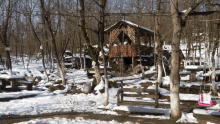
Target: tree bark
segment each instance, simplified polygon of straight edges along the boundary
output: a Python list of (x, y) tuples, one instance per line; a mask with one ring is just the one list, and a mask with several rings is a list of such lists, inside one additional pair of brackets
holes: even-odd
[(217, 94), (217, 89), (215, 81), (216, 74), (215, 69), (215, 52), (218, 46), (218, 41), (217, 39), (214, 43), (214, 47), (212, 53), (212, 90), (214, 94)]
[(86, 54), (85, 56), (86, 52), (86, 47), (84, 43), (84, 70), (86, 70)]
[[(159, 84), (160, 85), (162, 80), (162, 76), (163, 72), (162, 74), (163, 68), (162, 64), (163, 54), (163, 47), (162, 49), (163, 42), (161, 38), (160, 27), (159, 16), (156, 16), (155, 19), (155, 29), (156, 33), (155, 31), (156, 37), (157, 46), (156, 48), (158, 56), (157, 63), (157, 81)], [(161, 0), (157, 0), (157, 13), (160, 13), (160, 8)]]
[(105, 20), (104, 15), (104, 13), (107, 0), (100, 0), (100, 41), (101, 39), (100, 43), (101, 51), (103, 59), (104, 72), (105, 82), (105, 93), (104, 106), (106, 106), (110, 103), (108, 101), (109, 97), (108, 86), (107, 71), (106, 66), (106, 61), (103, 48), (104, 40), (104, 18)]
[(180, 66), (180, 62), (179, 57), (180, 59), (179, 49), (181, 34), (182, 29), (182, 25), (185, 25), (186, 18), (187, 18), (191, 11), (192, 11), (204, 0), (198, 0), (183, 14), (185, 15), (180, 16), (178, 8), (178, 0), (172, 0), (170, 1), (172, 19), (173, 27), (173, 31), (172, 46), (172, 50), (171, 69), (171, 78), (170, 91), (171, 111), (171, 118), (175, 119), (179, 119), (181, 115), (180, 106), (179, 92), (180, 80), (179, 72)]
[(179, 56), (179, 49), (181, 34), (181, 19), (179, 15), (178, 10), (175, 9), (178, 9), (178, 1), (176, 0), (171, 0), (171, 7), (171, 11), (173, 27), (173, 32), (172, 45), (171, 43), (172, 48), (172, 52), (171, 67), (171, 75), (170, 94), (170, 98), (171, 104), (170, 102), (171, 110), (171, 117), (177, 119), (179, 119), (181, 116), (180, 105), (179, 92), (180, 80), (179, 71), (180, 67)]
[(40, 49), (40, 50), (42, 57), (42, 63), (46, 77), (47, 77), (47, 82), (49, 82), (49, 78), (46, 70), (45, 64), (45, 60), (43, 48), (42, 44), (34, 29), (33, 25), (31, 21), (31, 17), (29, 17), (29, 21), (31, 28), (32, 31), (36, 39), (37, 39), (38, 43), (37, 43), (39, 48), (42, 47), (42, 49)]
[(79, 0), (81, 8), (80, 13), (81, 21), (80, 19), (81, 23), (81, 29), (87, 45), (88, 47), (89, 53), (92, 58), (92, 59), (96, 64), (94, 65), (95, 75), (97, 82), (97, 84), (99, 84), (101, 80), (100, 70), (99, 69), (99, 65), (98, 58), (100, 50), (100, 45), (99, 43), (98, 48), (94, 49), (96, 48), (93, 48), (90, 42), (88, 35), (86, 31), (85, 24), (84, 7), (84, 0)]
[(80, 31), (79, 33), (78, 31), (79, 43), (80, 47), (79, 45), (80, 49), (80, 57), (79, 55), (80, 63), (80, 69), (83, 69), (82, 58), (82, 54), (81, 56), (82, 52), (81, 39)]
[(60, 73), (60, 77), (61, 75), (63, 85), (66, 85), (65, 75), (63, 70), (62, 67), (61, 63), (58, 56), (57, 48), (55, 40), (55, 35), (52, 30), (51, 24), (49, 20), (49, 17), (45, 15), (46, 13), (46, 11), (44, 7), (44, 0), (41, 0), (40, 3), (40, 7), (42, 12), (42, 16), (43, 22), (47, 22), (46, 23), (47, 26), (46, 26), (52, 38), (52, 43), (53, 49), (52, 47), (54, 54), (55, 58), (57, 62), (58, 69)]
[[(7, 38), (8, 30), (9, 20), (11, 16), (10, 7), (11, 9), (11, 1), (9, 0), (8, 3), (7, 8), (6, 15), (5, 19), (3, 23), (4, 24), (3, 26), (1, 37), (0, 39), (3, 44), (5, 48), (10, 46), (7, 44)], [(4, 50), (6, 51), (6, 60), (7, 58), (6, 63), (6, 69), (9, 70), (9, 73), (12, 74), (12, 66), (11, 62), (10, 53), (8, 50)]]

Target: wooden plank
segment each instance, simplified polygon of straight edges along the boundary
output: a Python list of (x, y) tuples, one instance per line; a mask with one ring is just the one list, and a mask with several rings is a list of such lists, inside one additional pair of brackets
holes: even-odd
[(158, 116), (165, 115), (165, 113), (155, 112), (132, 112), (128, 114), (132, 115), (130, 114), (139, 115), (151, 115)]
[[(123, 105), (136, 106), (153, 106), (154, 107), (155, 106), (155, 102), (144, 102), (130, 101), (122, 101), (124, 102), (120, 102), (119, 105)], [(159, 108), (170, 108), (170, 104), (160, 104), (159, 102), (158, 107)]]
[[(128, 97), (142, 97), (155, 98), (155, 95), (145, 94), (123, 94), (123, 96)], [(159, 97), (159, 96), (158, 95), (158, 97)]]
[(122, 90), (125, 92), (148, 92), (150, 94), (154, 94), (155, 93), (155, 89), (149, 89), (135, 88), (123, 88)]
[[(194, 85), (190, 87), (182, 86), (178, 87), (181, 89), (191, 89), (200, 90), (200, 86), (194, 86)], [(205, 89), (203, 84), (202, 86), (201, 84), (201, 90), (208, 91), (210, 91), (210, 86), (205, 86)], [(166, 85), (162, 86), (162, 88), (170, 88), (170, 86), (169, 85)]]
[[(90, 71), (94, 71), (94, 68), (89, 68), (86, 70)], [(113, 69), (111, 68), (105, 68), (109, 71), (111, 71)], [(104, 71), (104, 68), (100, 68), (100, 71)]]
[(180, 102), (187, 103), (198, 103), (198, 101), (188, 100), (180, 100)]
[(191, 71), (185, 71), (183, 72), (179, 72), (179, 75), (190, 75), (191, 73)]

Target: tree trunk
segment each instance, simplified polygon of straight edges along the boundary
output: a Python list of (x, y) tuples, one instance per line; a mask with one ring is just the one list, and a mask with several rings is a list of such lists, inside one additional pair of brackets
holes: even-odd
[(45, 60), (44, 53), (43, 49), (39, 51), (41, 51), (42, 58), (42, 62), (45, 74), (47, 78), (47, 82), (49, 82), (49, 78), (47, 72), (46, 73)]
[(84, 0), (79, 0), (81, 8), (80, 12), (81, 22), (81, 29), (87, 45), (88, 47), (88, 48), (90, 55), (91, 56), (93, 61), (97, 63), (94, 65), (95, 75), (95, 76), (97, 80), (97, 84), (99, 84), (101, 80), (101, 77), (99, 67), (98, 58), (100, 50), (100, 45), (98, 45), (98, 48), (94, 49), (96, 48), (93, 48), (88, 37), (88, 35), (86, 31), (85, 24), (84, 8)]
[[(157, 15), (155, 18), (155, 29), (156, 33), (155, 31), (156, 37), (157, 46), (156, 48), (158, 56), (157, 63), (157, 75), (158, 73), (157, 77), (157, 81), (159, 84), (160, 86), (162, 79), (162, 74), (163, 68), (162, 64), (163, 54), (162, 50), (163, 52), (162, 44), (163, 46), (163, 42), (161, 38), (160, 27), (159, 17)], [(157, 0), (157, 13), (161, 12), (160, 11), (160, 8), (161, 0)]]
[(16, 63), (18, 66), (18, 60), (17, 57), (18, 59), (17, 55), (18, 57), (17, 46), (18, 43), (16, 42), (15, 52), (16, 58)]
[(6, 58), (7, 60), (6, 65), (6, 69), (9, 70), (10, 76), (12, 73), (12, 67), (10, 55), (9, 51), (6, 51)]
[(175, 119), (179, 119), (181, 115), (180, 106), (179, 92), (180, 80), (179, 72), (180, 68), (180, 62), (179, 57), (180, 59), (179, 49), (181, 34), (182, 28), (182, 24), (184, 24), (186, 19), (190, 13), (192, 11), (204, 0), (198, 0), (189, 8), (187, 10), (182, 16), (179, 15), (178, 2), (178, 0), (171, 0), (170, 4), (171, 8), (172, 21), (173, 25), (173, 31), (172, 46), (172, 50), (171, 69), (171, 75), (170, 94), (170, 98), (171, 104), (170, 102), (171, 108), (171, 118)]
[(31, 53), (29, 52), (28, 56), (27, 69), (28, 71), (28, 68), (31, 56)]
[(181, 19), (178, 12), (178, 1), (174, 0), (171, 0), (171, 3), (174, 3), (169, 5), (171, 5), (171, 11), (173, 27), (173, 31), (172, 46), (172, 51), (171, 68), (171, 75), (170, 94), (170, 98), (171, 104), (170, 102), (171, 110), (171, 118), (178, 119), (181, 117), (180, 105), (179, 92), (180, 78), (179, 74), (180, 64), (179, 57), (180, 57), (179, 53), (179, 49), (181, 34)]
[(40, 3), (40, 7), (42, 12), (42, 16), (43, 22), (47, 22), (46, 23), (47, 26), (46, 26), (52, 38), (52, 47), (54, 54), (55, 58), (57, 62), (58, 69), (60, 73), (60, 77), (61, 75), (63, 85), (66, 85), (66, 83), (64, 71), (62, 68), (61, 62), (59, 60), (57, 49), (56, 43), (55, 40), (55, 35), (52, 30), (51, 23), (49, 20), (48, 16), (45, 15), (46, 11), (44, 7), (44, 0), (41, 0)]
[[(3, 44), (5, 48), (10, 46), (7, 45), (7, 38), (10, 37), (6, 34), (8, 34), (8, 30), (9, 20), (11, 17), (11, 5), (10, 3), (12, 2), (8, 1), (7, 9), (6, 14), (5, 20), (2, 21), (2, 24), (3, 28), (1, 30), (1, 37), (0, 39)], [(6, 60), (7, 58), (6, 65), (6, 69), (9, 70), (10, 75), (12, 72), (12, 67), (11, 63), (10, 52), (8, 50), (4, 50), (6, 51)]]
[[(218, 37), (219, 42), (218, 40), (219, 44), (218, 42), (218, 57), (217, 55), (218, 61), (217, 63), (218, 65), (217, 64), (218, 68), (219, 69), (219, 63), (220, 51), (220, 39)], [(218, 33), (219, 34), (220, 36), (220, 33)], [(219, 27), (219, 26), (218, 25), (218, 27)], [(219, 28), (218, 29), (219, 31)]]
[(23, 54), (23, 49), (21, 48), (22, 44), (22, 41), (20, 47), (21, 51), (22, 63), (22, 65), (25, 69), (24, 55), (23, 57), (24, 52)]
[(104, 106), (106, 106), (110, 103), (108, 101), (109, 97), (108, 86), (107, 71), (106, 66), (106, 61), (104, 52), (103, 48), (104, 40), (104, 13), (106, 2), (108, 0), (100, 0), (100, 41), (101, 39), (100, 43), (101, 51), (103, 59), (104, 72), (105, 80), (105, 93)]
[(84, 70), (86, 70), (86, 57), (85, 59), (86, 55), (85, 56), (86, 53), (86, 47), (84, 43)]
[(82, 54), (81, 41), (81, 37), (79, 32), (78, 31), (79, 43), (80, 47), (79, 45), (80, 49), (80, 57), (79, 56), (80, 62), (80, 69), (83, 69), (82, 59), (82, 55), (81, 54)]
[[(42, 63), (46, 77), (47, 77), (47, 82), (49, 82), (49, 78), (47, 72), (46, 73), (45, 60), (45, 55), (44, 54), (43, 47), (39, 38), (36, 33), (34, 29), (33, 25), (31, 21), (31, 17), (29, 17), (29, 21), (31, 28), (32, 31), (34, 35), (38, 42), (38, 47), (41, 47), (42, 47), (42, 48), (40, 48), (40, 50), (42, 57)], [(23, 55), (22, 56), (23, 58)]]
[(200, 67), (202, 65), (202, 61), (201, 50), (201, 42), (200, 40), (199, 47), (200, 59), (199, 58), (200, 61), (200, 65), (199, 63)]
[(97, 83), (98, 85), (101, 80), (101, 76), (99, 68), (99, 65), (95, 64), (94, 67), (95, 75)]
[(192, 51), (193, 63), (194, 66), (195, 64), (195, 56), (194, 52), (195, 54), (195, 49), (193, 43), (192, 44), (193, 53)]
[(51, 53), (52, 65), (52, 69), (51, 67), (53, 73), (54, 69), (54, 60), (52, 52)]
[[(208, 31), (208, 65), (210, 65), (210, 53), (211, 51), (210, 52), (211, 48), (211, 43), (212, 45), (211, 41), (212, 41), (211, 37), (211, 25), (208, 27), (210, 27)], [(210, 40), (210, 39), (211, 39), (211, 40)]]
[[(104, 106), (106, 106), (110, 103), (108, 101), (109, 97), (108, 86), (107, 71), (106, 66), (106, 61), (105, 57), (102, 43), (100, 43), (101, 45), (101, 49), (103, 60), (103, 65), (104, 63), (103, 67), (104, 65), (104, 70), (105, 84), (105, 93)], [(103, 39), (104, 37), (104, 31), (103, 33)], [(102, 39), (102, 36), (101, 37)]]
[(218, 42), (217, 39), (214, 43), (214, 47), (212, 53), (212, 92), (213, 90), (214, 94), (217, 94), (217, 89), (215, 81), (216, 74), (215, 69), (215, 52), (218, 46)]
[(187, 66), (187, 62), (189, 59), (190, 47), (190, 42), (188, 40), (187, 47), (187, 51), (186, 49), (187, 52), (186, 57), (185, 61), (186, 59), (185, 66)]

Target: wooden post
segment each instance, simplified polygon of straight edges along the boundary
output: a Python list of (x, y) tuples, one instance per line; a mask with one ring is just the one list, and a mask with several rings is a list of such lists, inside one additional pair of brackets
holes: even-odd
[(123, 80), (121, 80), (121, 90), (122, 88), (121, 95), (121, 101), (123, 101)]
[(190, 81), (192, 81), (192, 82), (196, 80), (196, 71), (194, 71), (192, 70), (190, 74)]
[(156, 86), (155, 97), (155, 108), (159, 107), (158, 106), (158, 82), (156, 82)]
[(17, 81), (13, 79), (13, 80), (10, 81), (11, 83), (12, 90), (18, 90), (18, 85)]
[(132, 67), (133, 69), (136, 65), (136, 60), (133, 56), (132, 58)]

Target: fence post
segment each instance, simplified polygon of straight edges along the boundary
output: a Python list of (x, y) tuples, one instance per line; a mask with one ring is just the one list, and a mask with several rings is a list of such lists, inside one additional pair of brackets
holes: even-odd
[(121, 95), (121, 101), (123, 101), (123, 80), (121, 80), (121, 90), (122, 88)]
[(158, 82), (156, 82), (156, 86), (155, 95), (155, 108), (159, 107), (158, 106)]

